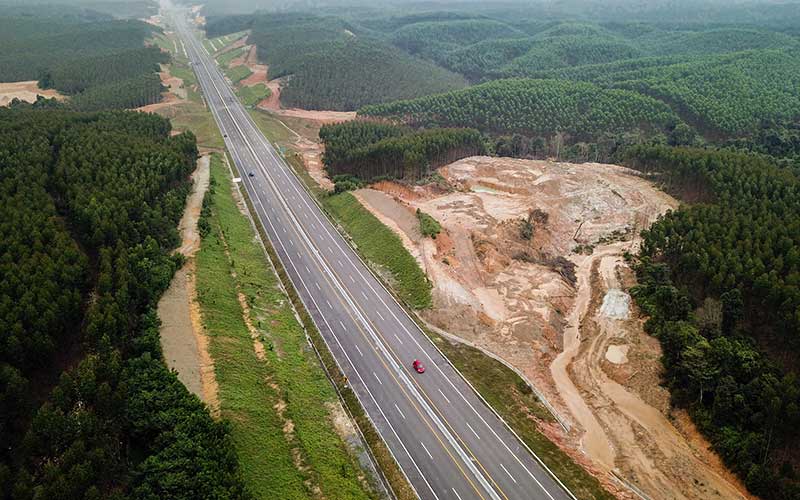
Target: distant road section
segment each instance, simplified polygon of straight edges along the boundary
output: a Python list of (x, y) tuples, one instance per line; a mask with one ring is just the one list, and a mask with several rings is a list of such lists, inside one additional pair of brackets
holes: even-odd
[[(257, 128), (212, 59), (187, 25), (184, 12), (163, 4), (180, 34), (209, 106), (225, 138), (225, 142), (270, 241), (319, 331), (369, 416), (419, 497), (427, 499), (536, 499), (565, 500), (574, 498), (493, 412), (427, 338), (338, 233), (278, 153)], [(418, 358), (428, 368), (423, 375), (415, 372), (411, 365)]]

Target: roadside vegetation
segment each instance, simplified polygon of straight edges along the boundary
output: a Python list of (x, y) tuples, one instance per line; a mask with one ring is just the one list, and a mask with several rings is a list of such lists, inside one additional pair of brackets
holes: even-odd
[(242, 87), (237, 90), (237, 94), (245, 106), (252, 108), (264, 99), (268, 98), (271, 94), (270, 90), (264, 83), (259, 83), (255, 85)]
[(216, 153), (211, 162), (212, 187), (207, 223), (210, 229), (197, 256), (197, 286), (201, 312), (218, 383), (221, 415), (231, 422), (231, 436), (240, 458), (244, 480), (256, 498), (267, 498), (280, 490), (282, 498), (308, 498), (317, 488), (328, 498), (370, 498), (362, 483), (365, 479), (354, 455), (337, 432), (333, 422), (339, 403), (330, 381), (326, 377), (313, 350), (309, 348), (303, 328), (295, 317), (290, 303), (282, 290), (247, 217), (241, 213), (241, 204), (234, 200), (230, 173)]
[(360, 254), (382, 273), (383, 278), (389, 282), (404, 301), (416, 310), (431, 307), (431, 285), (416, 260), (406, 251), (397, 235), (383, 224), (363, 206), (352, 194), (345, 192), (340, 194), (324, 197), (322, 201), (324, 206), (353, 240)]

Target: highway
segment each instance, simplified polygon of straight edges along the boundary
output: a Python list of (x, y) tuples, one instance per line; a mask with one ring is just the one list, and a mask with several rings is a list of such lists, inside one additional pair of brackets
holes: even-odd
[[(183, 11), (170, 10), (172, 19), (185, 46), (207, 102), (225, 138), (225, 142), (265, 232), (307, 310), (368, 415), (418, 496), (427, 499), (540, 499), (558, 500), (574, 498), (496, 415), (445, 358), (370, 271), (328, 219), (279, 154), (258, 129), (216, 65), (188, 26)], [(419, 358), (428, 370), (418, 375), (410, 364)]]

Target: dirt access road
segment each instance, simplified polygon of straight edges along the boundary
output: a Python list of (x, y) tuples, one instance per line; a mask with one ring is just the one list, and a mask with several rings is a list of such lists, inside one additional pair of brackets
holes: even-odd
[(622, 251), (630, 250), (631, 242), (619, 242), (596, 249), (592, 255), (578, 259), (576, 300), (564, 332), (564, 349), (550, 366), (555, 384), (572, 417), (584, 431), (579, 442), (580, 449), (607, 470), (612, 470), (654, 499), (729, 499), (746, 497), (745, 488), (721, 463), (718, 457), (708, 451), (708, 445), (685, 421), (683, 433), (672, 423), (668, 392), (659, 386), (659, 345), (643, 332), (641, 319), (634, 310), (624, 282), (632, 283), (632, 274), (622, 258)]
[(160, 338), (165, 361), (170, 368), (177, 371), (179, 380), (209, 406), (215, 415), (218, 411), (218, 392), (213, 363), (207, 348), (208, 340), (203, 330), (199, 307), (196, 298), (195, 263), (194, 256), (200, 246), (200, 236), (197, 230), (197, 222), (199, 218), (203, 199), (209, 185), (210, 171), (210, 157), (206, 155), (197, 160), (197, 168), (193, 174), (193, 190), (187, 201), (184, 213), (179, 225), (182, 241), (181, 245), (176, 251), (182, 253), (187, 259), (186, 263), (175, 275), (168, 289), (158, 303), (158, 315), (161, 320)]

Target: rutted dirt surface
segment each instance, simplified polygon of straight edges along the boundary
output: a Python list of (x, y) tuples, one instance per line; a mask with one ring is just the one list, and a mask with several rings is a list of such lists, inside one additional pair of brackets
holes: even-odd
[(208, 340), (203, 330), (199, 306), (196, 299), (195, 262), (193, 258), (200, 245), (200, 237), (196, 227), (202, 206), (202, 201), (209, 184), (210, 170), (210, 156), (203, 156), (198, 161), (196, 170), (193, 175), (194, 186), (179, 225), (182, 243), (176, 251), (187, 257), (187, 262), (175, 275), (169, 287), (160, 300), (158, 306), (158, 314), (162, 323), (160, 331), (161, 345), (167, 365), (177, 371), (179, 380), (191, 391), (208, 404), (213, 414), (218, 415), (218, 389), (214, 373), (213, 361), (208, 353)]
[[(611, 347), (624, 348), (625, 352), (642, 348), (638, 345), (644, 336), (639, 318), (631, 319), (624, 305), (626, 301), (621, 278), (628, 268), (612, 244), (582, 261), (578, 280), (588, 280), (588, 286), (580, 287), (578, 305), (570, 316), (570, 327), (565, 333), (565, 351), (574, 359), (567, 366), (569, 376), (590, 408), (594, 422), (582, 426), (587, 430), (582, 442), (589, 455), (611, 459), (609, 467), (616, 468), (622, 476), (653, 498), (742, 498), (741, 485), (731, 482), (729, 475), (716, 473), (715, 463), (706, 461), (707, 457), (693, 446), (708, 444), (687, 441), (659, 407), (667, 404), (668, 393), (663, 388), (663, 403), (654, 405), (648, 404), (637, 394), (635, 382), (625, 386), (625, 382), (633, 373), (616, 373), (616, 378), (608, 375), (615, 367), (609, 367), (608, 352)], [(568, 346), (566, 338), (575, 333), (579, 338)], [(623, 372), (625, 363), (617, 362)], [(576, 419), (583, 423), (586, 416)], [(553, 363), (554, 377), (557, 364)]]
[[(679, 431), (670, 421), (669, 394), (660, 384), (659, 342), (643, 333), (641, 320), (626, 291), (635, 281), (622, 256), (625, 251), (636, 251), (636, 235), (677, 202), (625, 167), (600, 164), (576, 164), (472, 156), (440, 169), (441, 178), (437, 183), (419, 187), (384, 181), (355, 193), (362, 203), (398, 234), (433, 282), (434, 307), (422, 315), (426, 321), (508, 361), (541, 391), (571, 428), (568, 433), (548, 428), (546, 434), (615, 491), (621, 487), (611, 479), (612, 471), (654, 499), (740, 498), (744, 489), (732, 478), (685, 418)], [(421, 237), (414, 212), (418, 208), (437, 218), (444, 230), (435, 240)]]
[(35, 102), (38, 94), (48, 98), (55, 98), (59, 100), (67, 99), (55, 89), (42, 89), (38, 88), (38, 81), (34, 80), (32, 81), (27, 81), (4, 83), (0, 83), (0, 107), (8, 106), (14, 98), (31, 103)]

